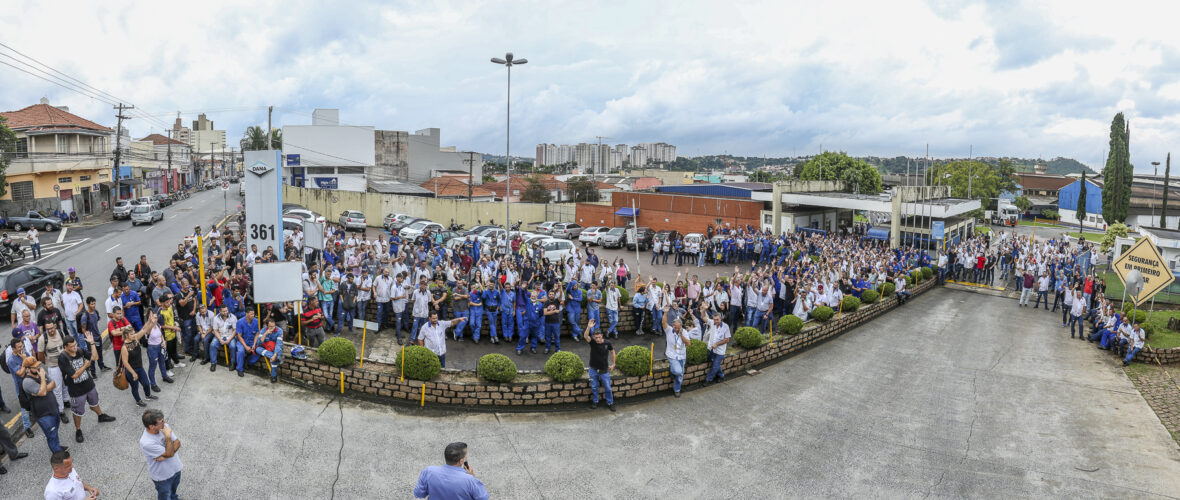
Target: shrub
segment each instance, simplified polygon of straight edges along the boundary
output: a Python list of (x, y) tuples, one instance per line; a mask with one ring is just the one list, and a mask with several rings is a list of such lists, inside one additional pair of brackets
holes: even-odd
[(706, 343), (700, 340), (692, 339), (687, 347), (686, 362), (687, 365), (694, 365), (704, 363), (707, 359), (708, 351), (708, 347)]
[(845, 296), (841, 305), (842, 311), (846, 312), (850, 312), (855, 311), (860, 307), (861, 301), (857, 297), (853, 296)]
[(777, 327), (780, 334), (795, 335), (801, 332), (803, 325), (803, 321), (795, 315), (785, 315), (779, 319)]
[(560, 351), (555, 353), (549, 358), (545, 364), (545, 372), (557, 382), (569, 382), (577, 379), (581, 377), (585, 370), (585, 366), (579, 356), (569, 351)]
[(866, 304), (870, 304), (875, 303), (880, 299), (880, 294), (875, 290), (870, 289), (868, 290), (864, 290), (861, 295), (861, 302)]
[(922, 267), (921, 270), (921, 274), (922, 280), (927, 280), (933, 277), (934, 273), (933, 269), (929, 267)]
[(910, 273), (909, 277), (913, 279), (907, 280), (907, 285), (911, 285), (916, 284), (922, 281), (923, 276), (920, 270), (915, 270)]
[(797, 261), (798, 261), (801, 253), (800, 250), (795, 250), (792, 255), (792, 260)]
[(1156, 331), (1155, 325), (1148, 323), (1144, 323), (1140, 325), (1144, 331), (1146, 338), (1152, 338)]
[(405, 378), (417, 380), (432, 380), (441, 370), (441, 364), (437, 355), (424, 346), (409, 345), (404, 350), (405, 361), (403, 366), (403, 352), (399, 350), (395, 363), (399, 370), (402, 370)]
[(483, 356), (479, 359), (477, 366), (477, 372), (479, 376), (489, 381), (496, 382), (511, 382), (517, 374), (517, 368), (514, 362), (505, 355), (496, 353), (491, 353)]
[(621, 350), (617, 356), (616, 361), (617, 366), (626, 376), (636, 376), (648, 374), (651, 368), (652, 355), (650, 350), (646, 347), (636, 345), (632, 345)]
[(816, 255), (809, 255), (810, 260), (814, 263), (818, 263), (820, 261), (820, 257)]
[(743, 348), (750, 349), (760, 346), (764, 340), (763, 336), (756, 328), (750, 327), (739, 327), (733, 337), (736, 343)]
[[(615, 287), (620, 293), (620, 304), (630, 304), (631, 299), (629, 291), (622, 287), (617, 286)], [(605, 306), (605, 301), (602, 305)]]
[(824, 322), (829, 320), (834, 315), (834, 311), (831, 307), (827, 306), (820, 306), (812, 310), (811, 317), (819, 321)]
[(318, 353), (320, 360), (335, 367), (342, 367), (351, 365), (356, 362), (357, 350), (355, 345), (351, 340), (341, 337), (335, 337), (328, 339), (319, 346)]
[(895, 294), (896, 288), (894, 283), (890, 282), (886, 282), (881, 285), (881, 292), (880, 290), (881, 297), (891, 297)]

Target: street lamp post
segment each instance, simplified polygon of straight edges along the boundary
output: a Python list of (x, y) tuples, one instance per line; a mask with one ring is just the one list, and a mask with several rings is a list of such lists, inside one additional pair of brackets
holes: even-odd
[[(1158, 161), (1152, 161), (1153, 168), (1154, 172), (1152, 181), (1154, 185), (1158, 180), (1158, 167), (1161, 163)], [(1155, 190), (1153, 185), (1152, 202), (1152, 219), (1156, 218), (1155, 217), (1155, 210), (1154, 205), (1155, 197), (1154, 192)], [(1160, 223), (1159, 225), (1161, 228), (1164, 224)], [(1165, 184), (1164, 190), (1166, 191), (1167, 187)]]
[(514, 55), (509, 51), (503, 59), (499, 58), (491, 58), (492, 63), (500, 65), (504, 65), (507, 69), (507, 103), (506, 124), (506, 155), (505, 159), (506, 171), (506, 191), (505, 195), (506, 213), (505, 225), (506, 235), (510, 238), (511, 227), (510, 218), (511, 178), (510, 137), (510, 107), (511, 85), (511, 68), (515, 65), (527, 64), (527, 59), (514, 59)]

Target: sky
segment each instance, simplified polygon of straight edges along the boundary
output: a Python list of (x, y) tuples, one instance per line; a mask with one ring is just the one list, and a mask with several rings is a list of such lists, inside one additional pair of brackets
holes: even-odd
[(314, 108), (339, 108), (342, 123), (396, 131), (440, 127), (444, 146), (501, 155), (505, 148), (506, 69), (489, 61), (509, 51), (529, 62), (513, 68), (511, 93), (512, 154), (533, 157), (537, 143), (575, 144), (606, 136), (609, 143), (668, 142), (683, 156), (710, 154), (789, 156), (832, 150), (872, 156), (924, 155), (928, 144), (932, 156), (1072, 157), (1100, 170), (1105, 158), (1112, 116), (1123, 111), (1131, 123), (1131, 159), (1138, 170), (1149, 171), (1180, 137), (1180, 32), (1156, 2), (898, 0), (887, 2), (704, 1), (318, 2), (300, 0), (241, 2), (18, 1), (0, 21), (0, 62), (24, 69), (13, 49), (107, 94), (97, 100), (0, 64), (0, 110), (17, 110), (45, 98), (97, 123), (114, 126), (113, 97), (137, 106), (128, 126), (135, 138), (165, 129), (180, 112), (186, 126), (202, 111), (235, 143), (248, 125), (266, 125), (266, 106), (275, 106), (273, 126), (308, 124)]

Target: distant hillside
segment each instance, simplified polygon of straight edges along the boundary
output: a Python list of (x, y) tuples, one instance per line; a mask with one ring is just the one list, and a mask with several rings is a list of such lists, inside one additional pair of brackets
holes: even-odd
[[(1058, 157), (1051, 160), (1043, 161), (1047, 166), (1046, 173), (1051, 174), (1063, 175), (1085, 171), (1089, 174), (1097, 173), (1085, 165), (1071, 158)], [(1019, 160), (1013, 159), (1014, 163), (1020, 171), (1025, 171), (1029, 172), (1033, 171), (1033, 166), (1037, 160)]]

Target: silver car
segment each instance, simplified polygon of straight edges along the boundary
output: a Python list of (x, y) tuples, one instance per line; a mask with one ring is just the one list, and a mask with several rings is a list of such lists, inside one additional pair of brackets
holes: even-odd
[(574, 239), (578, 237), (584, 228), (577, 223), (567, 222), (560, 222), (551, 226), (549, 234), (554, 238), (567, 239)]
[(117, 220), (120, 219), (129, 219), (130, 217), (133, 206), (130, 200), (118, 200), (113, 209), (113, 218)]
[(622, 248), (625, 237), (626, 228), (621, 227), (617, 227), (611, 229), (606, 233), (600, 237), (600, 245), (604, 248)]
[(152, 224), (156, 221), (162, 221), (164, 217), (163, 211), (155, 204), (141, 204), (134, 207), (131, 213), (131, 219), (133, 227), (142, 223)]
[(366, 217), (362, 212), (346, 210), (341, 213), (338, 220), (338, 224), (342, 226), (347, 230), (365, 231), (367, 226), (367, 221)]

